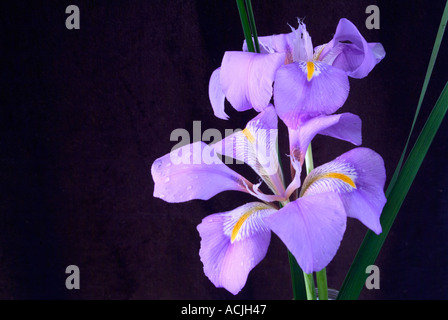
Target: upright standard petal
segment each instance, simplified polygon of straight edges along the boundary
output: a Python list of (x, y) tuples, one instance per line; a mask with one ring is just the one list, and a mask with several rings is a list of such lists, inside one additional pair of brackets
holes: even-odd
[(339, 109), (347, 99), (349, 91), (349, 83), (348, 78), (344, 71), (321, 62), (298, 62), (283, 66), (278, 70), (275, 78), (274, 91), (274, 99), (276, 110), (278, 115), (285, 123), (289, 128), (296, 128), (303, 119), (320, 115), (333, 113)]
[(327, 192), (335, 192), (339, 194), (346, 210), (347, 216), (358, 219), (366, 226), (377, 234), (382, 232), (380, 221), (380, 216), (386, 201), (384, 193), (384, 186), (386, 178), (384, 163), (380, 155), (368, 148), (356, 148), (344, 154), (332, 161), (314, 169), (307, 177), (302, 185), (301, 196), (314, 195)]
[(222, 62), (220, 74), (220, 83), (223, 91), (227, 99), (234, 108), (239, 111), (244, 111), (253, 108), (259, 112), (268, 106), (272, 96), (272, 86), (277, 69), (285, 62), (285, 53), (260, 54), (247, 52), (226, 52)]
[(278, 131), (277, 127), (278, 121), (277, 115), (273, 106), (269, 106), (248, 123), (245, 129), (237, 132), (212, 145), (216, 152), (222, 155), (235, 159), (248, 165), (262, 178), (275, 194), (280, 195), (284, 193), (283, 177), (278, 160), (277, 145)]
[(350, 113), (342, 113), (344, 114), (326, 115), (311, 118), (302, 122), (296, 129), (288, 128), (289, 136), (291, 156), (302, 164), (303, 164), (308, 146), (314, 137), (318, 134), (330, 136), (339, 139), (347, 141), (355, 145), (359, 145), (362, 143), (361, 120), (358, 116)]
[(295, 201), (290, 203), (283, 208), (266, 218), (266, 224), (273, 232), (277, 234), (294, 256), (302, 269), (306, 273), (310, 273), (320, 271), (328, 265), (335, 255), (339, 247), (346, 228), (346, 217), (343, 205), (338, 195), (330, 192), (331, 193), (317, 194), (300, 198)]
[(222, 89), (220, 81), (220, 67), (212, 73), (209, 83), (209, 97), (215, 116), (226, 121), (229, 117), (225, 112), (225, 95)]
[(240, 175), (226, 166), (215, 153), (213, 149), (203, 142), (199, 141), (172, 151), (172, 152), (154, 161), (151, 170), (152, 177), (155, 185), (154, 190), (154, 196), (173, 203), (183, 202), (195, 199), (207, 200), (220, 192), (228, 190), (233, 190), (247, 192), (247, 188), (253, 185)]
[(294, 38), (293, 39), (293, 62), (304, 61), (311, 61), (313, 56), (313, 47), (311, 38), (308, 32), (304, 23), (299, 20), (299, 25), (297, 29), (293, 29)]
[(201, 237), (201, 247), (199, 253), (204, 266), (204, 272), (216, 287), (223, 287), (235, 295), (245, 286), (249, 272), (265, 257), (270, 241), (270, 230), (266, 226), (263, 219), (277, 210), (263, 203), (253, 202), (242, 206), (228, 212), (214, 214), (204, 218), (201, 224), (197, 228)]
[(353, 23), (346, 19), (341, 19), (337, 27), (334, 37), (325, 47), (320, 56), (320, 60), (326, 63), (328, 63), (347, 72), (347, 75), (354, 78), (363, 78), (368, 75), (378, 62), (379, 63), (385, 56), (385, 52), (383, 46), (379, 43), (368, 43)]

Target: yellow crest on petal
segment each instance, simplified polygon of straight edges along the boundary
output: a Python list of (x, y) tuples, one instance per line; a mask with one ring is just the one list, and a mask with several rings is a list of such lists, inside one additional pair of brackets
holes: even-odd
[(245, 128), (242, 132), (246, 138), (247, 138), (250, 143), (254, 143), (255, 142), (255, 138), (254, 137), (249, 130), (250, 129)]
[(310, 81), (313, 77), (315, 70), (315, 66), (314, 62), (310, 61), (308, 62), (307, 63), (307, 80)]
[(259, 203), (261, 204), (252, 207), (247, 211), (239, 217), (233, 228), (230, 236), (231, 238), (231, 243), (233, 243), (237, 238), (237, 237), (241, 230), (244, 224), (250, 216), (259, 211), (260, 211), (268, 209), (270, 207), (265, 204)]
[(338, 179), (348, 184), (353, 188), (355, 189), (357, 188), (353, 180), (348, 176), (341, 173), (331, 172), (321, 176), (320, 178), (331, 178)]

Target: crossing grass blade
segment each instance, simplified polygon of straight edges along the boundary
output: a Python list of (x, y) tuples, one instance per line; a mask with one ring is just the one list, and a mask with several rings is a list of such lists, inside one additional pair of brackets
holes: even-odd
[(427, 89), (434, 67), (439, 50), (445, 30), (448, 18), (448, 1), (447, 1), (436, 38), (424, 81), (421, 92), (417, 107), (409, 135), (406, 142), (405, 146), (398, 164), (390, 183), (392, 186), (396, 181), (404, 160), (409, 144), (412, 135), (418, 116), (420, 112), (421, 106), (426, 93)]
[(419, 169), (448, 109), (448, 81), (441, 95), (434, 107), (429, 117), (397, 178), (396, 183), (388, 189), (388, 199), (381, 216), (381, 224), (384, 231), (378, 236), (370, 231), (368, 231), (353, 262), (341, 288), (338, 296), (338, 300), (353, 300), (358, 298), (365, 283), (366, 277), (366, 267), (374, 263), (399, 211)]
[(442, 120), (446, 113), (448, 105), (448, 92), (446, 85), (440, 96), (405, 163), (403, 167), (402, 166), (407, 150), (421, 107), (437, 57), (448, 20), (448, 0), (444, 9), (425, 78), (414, 118), (408, 138), (400, 159), (392, 178), (386, 191), (386, 196), (388, 200), (383, 210), (381, 217), (381, 224), (383, 228), (382, 234), (378, 236), (372, 232), (368, 231), (348, 272), (338, 295), (338, 300), (353, 300), (358, 298), (364, 285), (366, 277), (366, 267), (373, 264), (377, 257), (400, 208), (421, 165), (432, 141), (440, 126)]

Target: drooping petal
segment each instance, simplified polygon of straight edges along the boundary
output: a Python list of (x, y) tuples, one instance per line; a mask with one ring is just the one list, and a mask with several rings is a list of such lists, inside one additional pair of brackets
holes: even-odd
[(222, 287), (236, 295), (245, 285), (249, 272), (265, 257), (270, 241), (270, 230), (266, 226), (263, 219), (277, 210), (263, 203), (254, 202), (242, 206), (228, 212), (214, 214), (204, 218), (201, 224), (197, 228), (200, 234), (201, 238), (200, 258), (204, 265), (204, 272), (216, 287)]
[(358, 219), (366, 226), (377, 234), (382, 232), (380, 221), (380, 216), (386, 201), (384, 193), (384, 186), (386, 178), (384, 163), (380, 155), (368, 148), (356, 148), (344, 154), (332, 161), (314, 169), (307, 177), (302, 185), (301, 195), (305, 197), (308, 196), (328, 192), (335, 192), (339, 194), (346, 210), (347, 216)]
[(308, 146), (314, 137), (318, 134), (330, 136), (339, 139), (347, 141), (355, 145), (359, 145), (362, 143), (361, 120), (358, 116), (350, 113), (342, 113), (344, 114), (326, 115), (311, 118), (302, 122), (296, 129), (288, 128), (289, 136), (291, 156), (302, 164), (303, 164)]
[(278, 119), (274, 107), (270, 105), (249, 122), (244, 130), (238, 131), (218, 142), (212, 145), (216, 152), (222, 155), (235, 159), (240, 163), (246, 163), (262, 178), (275, 194), (280, 195), (284, 193), (283, 179), (278, 160), (277, 146), (278, 128), (277, 130)]
[(172, 151), (164, 156), (155, 160), (151, 168), (151, 173), (155, 184), (154, 191), (154, 196), (173, 203), (183, 202), (195, 199), (207, 200), (220, 192), (228, 190), (233, 190), (247, 192), (247, 186), (252, 188), (252, 184), (240, 175), (226, 166), (219, 158), (213, 149), (203, 142), (199, 141)]
[(228, 120), (229, 116), (224, 112), (225, 106), (225, 95), (222, 89), (220, 81), (220, 67), (212, 73), (209, 83), (209, 97), (215, 116), (219, 118), (224, 120)]
[(260, 54), (247, 52), (226, 52), (222, 62), (220, 74), (220, 83), (223, 91), (227, 99), (234, 108), (239, 111), (244, 111), (253, 108), (259, 112), (268, 106), (272, 95), (272, 86), (277, 69), (285, 62), (285, 53)]
[(342, 202), (336, 193), (325, 193), (300, 198), (295, 201), (290, 203), (283, 208), (266, 218), (266, 224), (273, 232), (277, 234), (294, 256), (302, 269), (306, 273), (310, 273), (319, 271), (326, 267), (336, 254), (346, 228), (346, 216)]
[(326, 46), (323, 50), (319, 60), (332, 65), (347, 72), (347, 75), (354, 78), (362, 78), (368, 75), (378, 62), (379, 63), (385, 56), (385, 51), (383, 47), (380, 43), (368, 43), (353, 23), (346, 19), (341, 19), (337, 27), (334, 37)]
[(347, 99), (349, 91), (349, 83), (348, 78), (344, 71), (321, 62), (298, 62), (283, 66), (278, 70), (275, 78), (274, 91), (274, 99), (276, 110), (278, 115), (285, 123), (289, 127), (296, 128), (302, 119), (317, 116), (323, 114), (329, 114), (333, 113), (341, 107)]

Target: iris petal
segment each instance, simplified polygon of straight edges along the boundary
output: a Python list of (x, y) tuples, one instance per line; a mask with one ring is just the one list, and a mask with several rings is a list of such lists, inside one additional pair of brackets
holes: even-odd
[[(263, 36), (257, 37), (260, 45), (260, 53), (285, 53), (288, 55), (292, 55), (293, 46), (293, 42), (295, 37), (294, 32), (290, 32), (292, 33), (273, 35), (267, 36)], [(243, 46), (243, 51), (247, 52), (248, 50), (246, 41), (244, 41)]]
[(226, 52), (222, 62), (220, 74), (220, 83), (223, 91), (227, 99), (234, 108), (239, 111), (244, 111), (253, 108), (259, 112), (268, 106), (272, 96), (272, 86), (277, 69), (285, 62), (285, 53), (260, 54), (247, 52)]
[(368, 148), (356, 148), (344, 154), (332, 161), (314, 169), (307, 177), (303, 184), (301, 193), (303, 197), (328, 192), (335, 192), (339, 194), (346, 210), (347, 216), (358, 219), (366, 226), (377, 234), (382, 232), (380, 221), (380, 216), (386, 200), (383, 190), (386, 178), (384, 163), (380, 155)]
[(385, 52), (383, 46), (379, 43), (368, 43), (353, 23), (346, 19), (341, 19), (337, 27), (334, 37), (325, 47), (320, 57), (323, 62), (328, 63), (347, 72), (347, 75), (354, 78), (363, 78), (368, 75), (378, 62), (379, 63), (385, 56)]
[(273, 232), (277, 234), (294, 256), (302, 269), (306, 273), (316, 272), (325, 268), (335, 255), (338, 249), (346, 228), (346, 217), (343, 205), (340, 199), (336, 193), (324, 193), (300, 198), (295, 201), (290, 203), (275, 213), (265, 219), (267, 225)]
[(314, 69), (312, 79), (308, 80), (308, 70), (306, 62), (298, 62), (282, 66), (278, 71), (275, 78), (274, 91), (274, 99), (276, 110), (278, 115), (285, 123), (289, 128), (296, 128), (303, 118), (333, 113), (341, 107), (347, 99), (349, 91), (349, 83), (348, 78), (344, 71), (321, 62), (314, 62)]
[(347, 141), (355, 145), (360, 145), (362, 141), (361, 126), (361, 119), (356, 115), (349, 113), (342, 113), (344, 114), (328, 115), (314, 117), (303, 122), (295, 129), (289, 128), (290, 151), (292, 156), (298, 161), (303, 164), (308, 146), (314, 137), (318, 134), (330, 136), (339, 139)]
[(204, 272), (216, 287), (223, 287), (235, 295), (245, 286), (249, 272), (265, 257), (270, 241), (270, 230), (266, 226), (263, 219), (276, 211), (275, 209), (263, 203), (255, 202), (246, 204), (231, 211), (227, 212), (214, 214), (204, 218), (202, 222), (197, 228), (201, 237), (201, 248), (199, 253), (204, 266)]
[(225, 106), (225, 95), (222, 89), (220, 81), (220, 67), (213, 72), (209, 82), (209, 96), (212, 107), (214, 111), (215, 116), (224, 120), (226, 120), (230, 117), (224, 112)]
[(244, 130), (236, 132), (213, 145), (217, 153), (227, 156), (247, 164), (262, 178), (275, 194), (280, 195), (284, 193), (283, 179), (280, 166), (278, 161), (277, 146), (278, 131), (277, 126), (278, 120), (274, 107), (270, 105), (249, 122)]
[(220, 192), (228, 190), (232, 190), (248, 192), (246, 186), (252, 187), (253, 185), (240, 175), (226, 166), (218, 157), (215, 153), (213, 149), (201, 141), (182, 147), (154, 161), (151, 169), (151, 173), (155, 184), (154, 191), (154, 196), (162, 199), (168, 202), (177, 203), (197, 199), (207, 200)]

